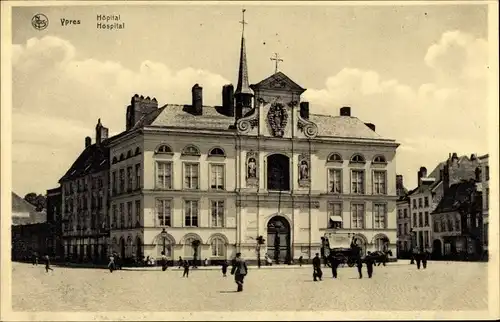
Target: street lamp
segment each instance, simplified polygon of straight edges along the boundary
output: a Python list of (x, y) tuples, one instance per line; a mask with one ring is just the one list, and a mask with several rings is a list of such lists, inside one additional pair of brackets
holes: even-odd
[(163, 254), (166, 255), (166, 240), (168, 235), (164, 227), (161, 232), (161, 236), (163, 240)]

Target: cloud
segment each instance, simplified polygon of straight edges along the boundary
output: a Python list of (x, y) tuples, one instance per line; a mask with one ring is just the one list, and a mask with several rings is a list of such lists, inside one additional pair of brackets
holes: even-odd
[(338, 107), (343, 106), (351, 106), (353, 115), (367, 122), (376, 123), (377, 132), (386, 137), (395, 139), (402, 144), (398, 151), (398, 171), (404, 174), (408, 172), (411, 184), (417, 184), (412, 178), (414, 169), (423, 165), (430, 167), (448, 156), (448, 152), (458, 152), (467, 154), (487, 151), (487, 115), (488, 111), (487, 72), (488, 50), (486, 41), (458, 31), (445, 32), (438, 42), (430, 46), (423, 60), (431, 71), (429, 82), (414, 88), (393, 79), (386, 79), (375, 71), (346, 68), (335, 75), (328, 78), (323, 89), (310, 89), (304, 93), (305, 98), (311, 102), (311, 113), (339, 115)]
[[(190, 68), (179, 70), (171, 70), (166, 64), (150, 61), (144, 61), (134, 70), (125, 67), (118, 62), (79, 58), (76, 48), (68, 41), (55, 37), (48, 36), (40, 39), (32, 37), (26, 44), (13, 46), (13, 145), (14, 161), (13, 165), (14, 189), (22, 194), (32, 190), (41, 193), (46, 189), (53, 187), (82, 150), (85, 136), (95, 137), (94, 130), (98, 118), (114, 133), (121, 132), (125, 126), (125, 112), (132, 96), (136, 93), (157, 98), (160, 104), (173, 103), (189, 103), (191, 99), (191, 87), (196, 83), (203, 87), (205, 105), (220, 104), (221, 87), (229, 82), (221, 76), (209, 71)], [(32, 177), (36, 173), (36, 180)]]

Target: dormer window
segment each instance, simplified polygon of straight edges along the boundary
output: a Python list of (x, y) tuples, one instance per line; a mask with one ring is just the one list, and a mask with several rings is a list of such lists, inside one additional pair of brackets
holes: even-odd
[(224, 157), (225, 155), (224, 151), (220, 148), (216, 148), (218, 147), (211, 149), (209, 152), (209, 156), (213, 156)]
[(116, 164), (118, 161), (116, 157), (113, 157), (112, 162), (112, 164)]
[(185, 147), (182, 152), (182, 155), (195, 156), (200, 156), (200, 152), (198, 148), (192, 145), (188, 145), (190, 146)]
[(365, 163), (365, 158), (360, 154), (356, 154), (352, 156), (350, 162), (353, 163)]
[(376, 156), (373, 160), (373, 163), (383, 164), (387, 163), (387, 162), (384, 156), (380, 155)]
[(123, 154), (120, 154), (119, 161), (123, 161), (125, 158)]
[(132, 152), (130, 149), (127, 153), (127, 158), (131, 158), (132, 156)]
[(139, 155), (141, 152), (139, 147), (138, 146), (135, 150), (135, 156)]
[(328, 156), (327, 161), (328, 162), (343, 162), (342, 156), (340, 154), (336, 153), (332, 153)]
[(168, 146), (168, 145), (165, 144), (161, 145), (157, 148), (156, 153), (173, 153), (172, 149)]

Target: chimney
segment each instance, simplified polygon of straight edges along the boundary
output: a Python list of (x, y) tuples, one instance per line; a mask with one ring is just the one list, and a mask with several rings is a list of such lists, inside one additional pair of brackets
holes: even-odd
[(442, 174), (443, 175), (442, 179), (443, 185), (443, 193), (445, 194), (449, 188), (450, 183), (449, 172), (449, 165), (445, 163)]
[(195, 115), (202, 115), (203, 111), (203, 102), (202, 87), (199, 86), (199, 84), (195, 84), (192, 88), (192, 114)]
[(308, 120), (309, 118), (309, 102), (301, 102), (300, 105), (300, 116), (304, 119)]
[(96, 126), (96, 145), (100, 146), (99, 145), (105, 140), (108, 139), (108, 135), (109, 131), (108, 128), (104, 127), (101, 123), (100, 117)]
[(85, 136), (85, 148), (89, 147), (91, 144), (91, 138), (87, 136), (86, 138)]
[(126, 118), (126, 131), (130, 130), (133, 126), (133, 112), (133, 107), (134, 106), (130, 105), (128, 107), (127, 105)]
[(234, 88), (232, 84), (227, 84), (229, 85), (224, 85), (222, 89), (222, 102), (223, 110), (226, 116), (234, 117)]
[(340, 116), (351, 116), (351, 108), (349, 107), (344, 107), (340, 108)]
[(457, 167), (458, 165), (458, 161), (459, 159), (457, 153), (453, 153), (451, 159), (452, 168), (453, 167)]
[(158, 108), (158, 103), (156, 98), (150, 98), (149, 96), (145, 98), (141, 95), (135, 94), (131, 100), (131, 105), (127, 106), (126, 121), (126, 130), (129, 130), (134, 127), (139, 120), (144, 116), (152, 112)]
[(423, 178), (427, 177), (427, 170), (426, 168), (422, 166), (420, 169), (421, 177)]
[(417, 179), (418, 177), (417, 184), (419, 187), (421, 184), (421, 180), (422, 176), (421, 169), (420, 169), (417, 174)]
[(375, 132), (376, 127), (375, 126), (373, 123), (365, 123), (365, 125), (373, 131)]

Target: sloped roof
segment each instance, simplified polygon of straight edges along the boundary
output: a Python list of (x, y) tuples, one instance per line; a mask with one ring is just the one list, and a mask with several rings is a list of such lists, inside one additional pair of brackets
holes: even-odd
[(25, 200), (16, 194), (16, 193), (12, 192), (12, 213), (29, 213), (34, 212), (36, 211), (36, 207)]
[(314, 114), (310, 114), (309, 120), (318, 125), (318, 137), (335, 137), (356, 138), (383, 139), (380, 135), (366, 126), (365, 123), (356, 117), (342, 116), (334, 116)]
[(21, 225), (26, 225), (44, 223), (47, 221), (47, 216), (46, 212), (37, 212), (33, 211), (35, 212), (30, 212), (29, 217), (13, 216), (12, 217), (12, 225), (16, 226)]
[[(472, 181), (463, 181), (459, 183), (454, 184), (449, 187), (444, 194), (438, 205), (432, 213), (439, 213), (457, 211), (459, 204), (467, 200), (470, 196), (470, 192), (476, 190), (476, 182)], [(476, 200), (476, 205), (481, 209), (482, 205), (480, 194)]]
[(203, 106), (202, 115), (194, 115), (190, 113), (191, 105), (187, 105), (167, 104), (149, 125), (154, 126), (176, 127), (181, 128), (206, 129), (219, 130), (229, 130), (230, 126), (234, 125), (235, 120), (234, 117), (226, 116), (217, 111), (217, 107), (207, 106)]
[(275, 73), (263, 80), (255, 84), (249, 85), (253, 90), (260, 89), (275, 89), (286, 90), (301, 93), (303, 93), (306, 89), (303, 88), (282, 72), (280, 71)]
[(114, 137), (107, 139), (102, 141), (100, 145), (93, 144), (85, 148), (73, 164), (65, 174), (61, 178), (59, 182), (67, 180), (84, 176), (88, 174), (99, 172), (109, 168), (109, 147), (108, 145)]

